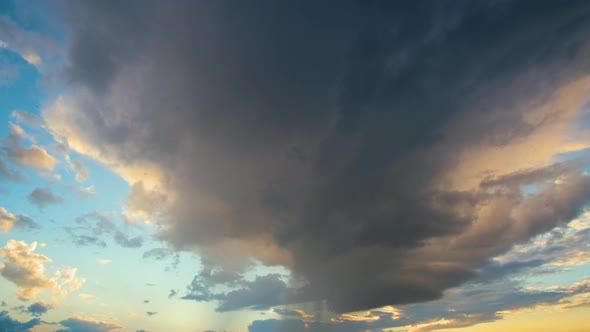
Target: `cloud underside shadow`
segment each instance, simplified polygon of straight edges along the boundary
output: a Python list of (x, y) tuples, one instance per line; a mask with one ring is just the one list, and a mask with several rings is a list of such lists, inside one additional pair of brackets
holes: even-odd
[[(444, 291), (476, 278), (489, 259), (579, 216), (590, 199), (590, 179), (584, 171), (587, 160), (556, 161), (555, 157), (590, 146), (590, 141), (576, 128), (590, 85), (588, 70), (589, 3), (582, 1), (563, 3), (539, 0), (533, 7), (519, 1), (457, 6), (443, 1), (435, 5), (423, 2), (368, 4), (344, 1), (338, 6), (304, 3), (262, 4), (258, 6), (225, 3), (130, 1), (115, 5), (99, 2), (74, 2), (68, 7), (73, 33), (66, 76), (76, 84), (42, 112), (47, 128), (73, 150), (104, 163), (130, 183), (131, 192), (126, 202), (128, 221), (139, 219), (158, 222), (158, 237), (175, 250), (196, 250), (225, 274), (223, 283), (235, 286), (234, 292), (208, 294), (202, 290), (213, 277), (197, 276), (184, 298), (219, 300), (218, 310), (267, 307), (279, 304), (326, 300), (332, 310), (345, 312), (440, 299)], [(252, 257), (266, 265), (283, 265), (309, 283), (296, 290), (275, 275), (248, 282), (235, 277), (247, 267)], [(113, 232), (119, 245), (137, 246)], [(280, 298), (263, 292), (271, 288), (282, 289)], [(79, 238), (88, 243), (101, 240)]]

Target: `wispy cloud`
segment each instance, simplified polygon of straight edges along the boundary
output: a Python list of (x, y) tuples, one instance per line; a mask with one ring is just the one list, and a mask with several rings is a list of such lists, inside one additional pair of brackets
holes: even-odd
[(0, 146), (5, 151), (8, 158), (15, 164), (25, 166), (29, 166), (41, 172), (47, 173), (52, 171), (58, 161), (43, 148), (37, 145), (33, 144), (28, 147), (24, 147), (21, 142), (25, 139), (32, 139), (21, 127), (15, 124), (11, 123), (9, 136), (1, 141), (0, 142)]
[(70, 227), (66, 227), (66, 230), (73, 239), (75, 244), (82, 246), (94, 245), (102, 247), (108, 246), (103, 237), (108, 234), (116, 244), (125, 248), (137, 248), (142, 246), (144, 241), (141, 236), (129, 237), (118, 227), (110, 220), (111, 216), (95, 211), (76, 218), (76, 226)]

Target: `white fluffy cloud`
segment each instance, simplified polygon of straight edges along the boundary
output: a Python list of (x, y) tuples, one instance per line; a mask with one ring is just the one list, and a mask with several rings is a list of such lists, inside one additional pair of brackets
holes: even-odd
[(0, 258), (4, 261), (0, 266), (0, 274), (5, 279), (15, 284), (18, 290), (17, 297), (24, 300), (36, 299), (43, 290), (48, 290), (63, 297), (69, 292), (74, 291), (81, 287), (86, 279), (77, 277), (75, 268), (69, 268), (62, 271), (57, 271), (50, 277), (46, 277), (45, 264), (51, 262), (51, 259), (46, 256), (35, 253), (34, 252), (37, 247), (37, 242), (33, 242), (29, 244), (23, 241), (9, 240), (6, 244), (4, 248), (0, 249)]

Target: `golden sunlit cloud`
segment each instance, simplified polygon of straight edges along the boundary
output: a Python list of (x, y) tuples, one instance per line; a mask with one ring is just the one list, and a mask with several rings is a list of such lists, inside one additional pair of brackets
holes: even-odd
[(18, 291), (17, 295), (19, 299), (25, 300), (36, 299), (42, 291), (46, 289), (63, 297), (64, 297), (70, 292), (79, 289), (85, 281), (85, 278), (76, 277), (76, 268), (69, 268), (62, 271), (57, 270), (51, 278), (45, 277), (45, 264), (52, 261), (46, 256), (33, 253), (37, 247), (37, 242), (33, 242), (29, 245), (23, 241), (9, 240), (6, 244), (4, 248), (0, 249), (0, 257), (4, 261), (0, 266), (0, 274), (7, 280), (15, 284)]

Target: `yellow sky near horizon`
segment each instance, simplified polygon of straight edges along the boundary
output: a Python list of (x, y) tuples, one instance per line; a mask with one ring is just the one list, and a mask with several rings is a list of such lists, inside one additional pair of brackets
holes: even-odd
[(568, 309), (558, 309), (543, 307), (535, 309), (525, 310), (517, 313), (506, 315), (502, 319), (492, 322), (485, 323), (463, 328), (444, 329), (439, 331), (450, 332), (547, 332), (586, 332), (590, 331), (590, 306)]

